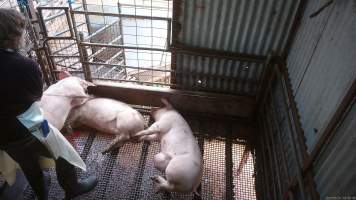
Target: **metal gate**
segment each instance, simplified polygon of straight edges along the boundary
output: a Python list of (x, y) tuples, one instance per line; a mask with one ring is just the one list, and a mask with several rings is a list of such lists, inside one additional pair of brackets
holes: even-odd
[[(142, 15), (136, 11), (136, 7), (130, 9), (130, 5), (117, 3), (116, 6), (110, 6), (108, 11), (102, 4), (99, 8), (87, 3), (84, 0), (79, 3), (73, 3), (69, 2), (68, 6), (60, 7), (55, 7), (41, 6), (37, 8), (41, 30), (43, 37), (43, 45), (49, 59), (51, 73), (55, 79), (56, 74), (62, 70), (67, 70), (74, 75), (82, 77), (89, 81), (99, 82), (103, 81), (118, 82), (129, 82), (139, 84), (165, 86), (170, 86), (170, 75), (172, 71), (170, 68), (170, 62), (171, 18), (155, 16), (151, 10), (151, 15)], [(150, 9), (154, 7), (151, 3)], [(161, 30), (160, 34), (157, 30)], [(144, 39), (147, 36), (148, 40)]]

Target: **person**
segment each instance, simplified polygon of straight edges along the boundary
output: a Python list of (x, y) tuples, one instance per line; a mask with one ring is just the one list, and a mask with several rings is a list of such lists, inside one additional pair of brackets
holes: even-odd
[[(17, 117), (30, 108), (32, 104), (40, 99), (42, 95), (43, 85), (42, 74), (36, 62), (18, 53), (20, 47), (23, 40), (23, 34), (25, 27), (25, 20), (21, 13), (12, 9), (4, 9), (0, 8), (0, 92), (1, 96), (0, 101), (0, 150), (4, 151), (14, 160), (18, 163), (24, 173), (26, 178), (39, 200), (48, 199), (48, 188), (38, 161), (40, 156), (51, 157), (50, 151), (35, 137), (31, 133), (18, 119)], [(65, 190), (66, 199), (70, 199), (93, 189), (97, 183), (96, 177), (92, 175), (85, 179), (78, 180), (76, 174), (75, 167), (63, 158), (60, 157), (55, 160), (57, 177), (59, 184)]]

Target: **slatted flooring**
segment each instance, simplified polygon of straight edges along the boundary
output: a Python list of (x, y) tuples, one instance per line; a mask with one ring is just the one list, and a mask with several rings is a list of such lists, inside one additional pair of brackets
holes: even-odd
[[(111, 153), (104, 155), (100, 153), (110, 142), (114, 138), (111, 135), (103, 134), (90, 130), (81, 130), (74, 138), (76, 148), (87, 165), (89, 172), (97, 175), (99, 181), (97, 186), (93, 191), (76, 198), (76, 200), (128, 199), (133, 200), (140, 199), (144, 200), (157, 199), (180, 199), (184, 200), (195, 199), (255, 199), (254, 181), (253, 172), (253, 162), (246, 168), (236, 175), (245, 146), (243, 142), (232, 139), (227, 139), (220, 136), (212, 137), (211, 132), (225, 132), (216, 135), (221, 135), (232, 134), (228, 123), (217, 126), (210, 122), (203, 123), (195, 117), (188, 120), (196, 136), (204, 157), (204, 169), (201, 187), (200, 188), (200, 197), (192, 194), (170, 193), (160, 193), (156, 194), (153, 189), (153, 183), (150, 177), (157, 174), (162, 174), (153, 166), (153, 157), (160, 151), (160, 147), (159, 143), (155, 142), (128, 143), (119, 149)], [(54, 169), (50, 169), (46, 174), (50, 182), (50, 186), (49, 199), (54, 200), (58, 199), (62, 200), (65, 194), (56, 181), (56, 175)], [(28, 185), (23, 195), (25, 200), (35, 199), (33, 193)], [(145, 111), (144, 116), (148, 124), (153, 123)], [(86, 175), (81, 172), (77, 172), (82, 177)], [(249, 160), (252, 161), (252, 155)]]

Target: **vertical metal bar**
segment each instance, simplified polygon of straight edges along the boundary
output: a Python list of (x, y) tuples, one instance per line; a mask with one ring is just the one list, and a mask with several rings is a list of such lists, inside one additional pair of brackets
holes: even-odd
[(271, 166), (271, 173), (273, 173), (272, 180), (273, 178), (273, 185), (275, 197), (273, 198), (278, 199), (279, 199), (280, 196), (277, 194), (280, 193), (279, 189), (279, 181), (280, 179), (277, 167), (278, 165), (278, 163), (276, 162), (274, 154), (272, 149), (272, 145), (270, 142), (269, 138), (271, 133), (270, 131), (270, 127), (267, 121), (267, 119), (266, 117), (264, 122), (263, 120), (265, 133), (264, 136), (265, 136), (264, 139), (266, 143), (267, 151), (269, 158), (269, 159)]
[[(74, 37), (73, 28), (74, 26), (75, 28), (76, 31), (76, 25), (74, 21), (72, 25), (70, 18), (69, 11), (68, 9), (64, 9), (66, 16), (67, 21), (70, 32), (70, 34), (72, 38)], [(74, 20), (74, 13), (72, 17)], [(69, 3), (70, 5), (72, 4), (70, 3)]]
[[(263, 187), (263, 195), (265, 195), (268, 197), (270, 196), (270, 184), (268, 183), (267, 168), (267, 162), (264, 154), (264, 150), (262, 142), (263, 142), (262, 134), (261, 129), (262, 131), (261, 123), (261, 119), (258, 118), (256, 124), (257, 122), (258, 128), (258, 133), (259, 137), (258, 138), (259, 156), (260, 158), (259, 163), (261, 166), (262, 172), (261, 170), (261, 175), (263, 175), (262, 184), (262, 186), (266, 186), (267, 187)], [(266, 198), (269, 199), (271, 199), (270, 198)]]
[[(198, 137), (198, 143), (201, 153), (203, 159), (204, 156), (204, 137), (203, 139), (202, 134), (199, 134)], [(199, 196), (195, 194), (194, 195), (193, 200), (202, 200), (202, 180), (199, 181), (201, 181), (199, 186), (197, 190), (200, 195), (201, 196)], [(199, 125), (197, 126), (199, 126), (198, 130), (201, 130), (201, 121), (198, 121)]]
[(282, 190), (281, 181), (281, 177), (279, 169), (279, 164), (277, 158), (277, 154), (275, 150), (275, 145), (273, 139), (273, 130), (271, 126), (269, 126), (273, 124), (270, 122), (268, 114), (267, 105), (265, 110), (266, 111), (262, 113), (265, 113), (266, 121), (267, 124), (269, 124), (267, 132), (268, 133), (267, 135), (266, 142), (267, 140), (268, 144), (271, 144), (271, 153), (274, 160), (276, 172), (277, 184), (279, 191), (278, 189), (279, 194), (279, 198), (278, 199), (282, 198), (282, 194), (283, 194)]
[(166, 43), (167, 45), (166, 49), (169, 50), (170, 50), (171, 44), (171, 24), (172, 20), (170, 19), (168, 20), (167, 21), (167, 39)]
[(273, 122), (277, 128), (277, 134), (278, 142), (280, 147), (280, 151), (282, 156), (281, 156), (283, 168), (288, 179), (287, 182), (289, 182), (291, 181), (291, 177), (289, 175), (286, 158), (285, 153), (283, 149), (282, 144), (283, 144), (281, 136), (282, 132), (279, 125), (278, 120), (276, 118), (276, 109), (273, 102), (275, 102), (274, 98), (272, 94), (270, 94), (271, 102), (271, 107), (270, 111), (272, 112), (270, 116), (271, 116)]
[(266, 186), (266, 179), (264, 175), (264, 172), (263, 167), (264, 169), (263, 162), (262, 153), (259, 140), (255, 140), (257, 141), (255, 147), (255, 154), (256, 162), (255, 169), (257, 173), (255, 177), (256, 177), (258, 181), (255, 184), (257, 199), (261, 200), (263, 199), (262, 196), (263, 195), (267, 194), (265, 184)]
[[(91, 25), (89, 17), (87, 14), (83, 14), (85, 15), (86, 24), (88, 32), (88, 35), (91, 35), (91, 31), (90, 26)], [(85, 12), (88, 12), (87, 3), (87, 1), (86, 0), (82, 0), (82, 5)]]
[[(287, 65), (280, 65), (279, 69), (280, 69), (279, 73), (281, 73), (284, 81), (284, 85), (282, 85), (286, 92), (286, 97), (289, 101), (290, 105), (290, 109), (292, 114), (292, 118), (296, 130), (296, 134), (297, 142), (299, 142), (300, 147), (302, 152), (301, 151), (303, 162), (304, 163), (301, 163), (302, 168), (305, 166), (303, 166), (305, 161), (310, 159), (310, 156), (308, 152), (307, 153), (307, 148), (304, 139), (304, 133), (299, 120), (298, 111), (296, 103), (294, 99), (292, 88), (289, 78), (288, 72), (286, 66)], [(315, 187), (314, 178), (313, 180), (312, 175), (309, 171), (306, 175), (308, 180), (308, 185), (310, 189), (311, 193), (313, 199), (318, 199), (320, 198), (318, 193)], [(288, 118), (291, 123), (291, 121), (290, 116), (288, 114)], [(301, 174), (303, 177), (303, 168)]]
[[(283, 100), (284, 106), (287, 110), (288, 126), (289, 124), (290, 134), (290, 139), (292, 142), (292, 147), (295, 158), (295, 160), (297, 164), (297, 179), (299, 183), (298, 185), (299, 185), (300, 190), (302, 199), (305, 199), (305, 195), (304, 184), (302, 174), (302, 165), (300, 162), (297, 146), (294, 135), (293, 134), (292, 120), (290, 118), (289, 111), (289, 107), (287, 103), (287, 101), (288, 97), (286, 97), (285, 90), (285, 85), (284, 87), (282, 80), (281, 82), (281, 86), (283, 89), (283, 94), (284, 96)], [(277, 75), (280, 80), (284, 79), (283, 78), (283, 74), (282, 76), (278, 70), (277, 71)]]
[(286, 67), (287, 66), (280, 66), (281, 71), (278, 71), (280, 74), (282, 78), (284, 84), (282, 86), (285, 90), (284, 95), (285, 93), (285, 100), (286, 98), (290, 105), (291, 114), (291, 118), (288, 114), (289, 119), (293, 120), (294, 124), (295, 125), (297, 142), (298, 142), (301, 148), (302, 152), (301, 151), (302, 160), (304, 160), (309, 157), (309, 155), (307, 151), (307, 148), (305, 144), (303, 130), (300, 124), (298, 114), (297, 107), (293, 97), (292, 87), (290, 83), (288, 73)]
[(48, 73), (48, 69), (47, 71), (45, 64), (44, 66), (43, 57), (39, 49), (35, 49), (35, 52), (38, 59), (39, 64), (43, 73), (44, 79), (47, 86), (51, 85), (51, 81), (49, 80)]
[[(262, 139), (261, 145), (262, 143), (263, 152), (265, 152), (266, 149), (267, 151), (267, 158), (265, 154), (264, 155), (264, 157), (269, 160), (268, 161), (270, 171), (267, 173), (274, 173), (273, 170), (273, 164), (271, 159), (272, 159), (271, 153), (269, 148), (269, 144), (264, 144), (266, 143), (262, 141), (267, 141), (266, 136), (267, 133), (265, 132), (266, 128), (265, 123), (263, 117), (260, 124), (260, 126), (264, 132), (260, 134), (260, 135)], [(270, 176), (269, 177), (269, 178), (271, 181), (273, 192), (273, 199), (277, 199), (276, 187), (275, 183), (275, 179)], [(267, 162), (266, 160), (263, 162)], [(266, 169), (268, 169), (267, 167)]]
[[(71, 17), (71, 21), (73, 25), (73, 27), (72, 25), (74, 31), (75, 39), (77, 43), (78, 52), (80, 57), (80, 59), (86, 80), (92, 82), (91, 73), (88, 64), (83, 63), (86, 62), (88, 62), (88, 56), (86, 50), (86, 48), (83, 44), (83, 50), (81, 47), (81, 42), (83, 42), (84, 38), (83, 34), (81, 32), (81, 35), (79, 34), (77, 29), (76, 24), (75, 16), (73, 12), (72, 3), (69, 2), (69, 6)], [(85, 55), (83, 55), (83, 51), (84, 49)], [(69, 21), (68, 23), (70, 23)]]
[(145, 168), (146, 163), (148, 154), (149, 144), (150, 143), (145, 141), (142, 145), (142, 147), (140, 159), (138, 165), (138, 169), (134, 179), (134, 183), (133, 185), (132, 190), (129, 194), (131, 195), (127, 198), (131, 200), (135, 200), (138, 198), (137, 194), (140, 194), (136, 191), (139, 191), (141, 186)]
[[(121, 45), (125, 45), (124, 42), (123, 26), (122, 23), (122, 17), (119, 17), (119, 30), (121, 37), (120, 41), (121, 43), (120, 42)], [(123, 65), (126, 66), (126, 58), (125, 49), (123, 48), (122, 50), (123, 54), (122, 52), (123, 58)], [(121, 8), (120, 0), (118, 0), (118, 13), (122, 15)], [(127, 79), (127, 69), (128, 68), (124, 67), (125, 79)]]
[(268, 91), (266, 91), (266, 88), (270, 81), (269, 82), (268, 78), (271, 77), (271, 73), (273, 72), (272, 68), (273, 63), (272, 62), (272, 54), (268, 54), (265, 64), (265, 66), (262, 73), (262, 82), (258, 85), (257, 92), (256, 101), (258, 106), (261, 101), (261, 100), (265, 99), (263, 98)]
[[(81, 60), (84, 73), (85, 79), (88, 81), (92, 82), (92, 78), (90, 68), (88, 63), (89, 59), (86, 48), (86, 46), (82, 46), (79, 42), (79, 47), (81, 50), (82, 54), (82, 58)], [(84, 38), (84, 36), (82, 32), (79, 33), (80, 41), (81, 42), (83, 42)]]
[(97, 135), (93, 132), (91, 132), (88, 137), (82, 152), (81, 155), (80, 155), (84, 162), (85, 160), (86, 162), (86, 160), (88, 156), (92, 145), (96, 136)]
[[(178, 37), (179, 33), (181, 30), (181, 25), (178, 21), (180, 20), (178, 20), (182, 12), (182, 8), (184, 3), (184, 1), (178, 0), (174, 0), (173, 3), (172, 23), (172, 45), (175, 46), (178, 41)], [(176, 71), (177, 67), (177, 52), (176, 50), (172, 50), (171, 59), (171, 69), (175, 71)], [(171, 78), (171, 82), (172, 84), (176, 84), (177, 82), (177, 75), (176, 73), (172, 73), (170, 74)], [(179, 87), (170, 87), (176, 89)]]
[(43, 13), (42, 14), (43, 9), (38, 8), (39, 19), (39, 23), (42, 28), (42, 34), (45, 36), (43, 37), (48, 37), (48, 35), (44, 20)]
[(46, 44), (44, 48), (45, 55), (48, 61), (49, 61), (50, 73), (52, 76), (52, 80), (53, 82), (57, 80), (57, 77), (54, 71), (56, 70), (56, 65), (52, 57), (49, 55), (51, 55), (50, 51), (51, 53), (49, 46), (48, 48), (48, 43), (47, 45), (45, 41), (45, 45)]
[(225, 153), (225, 161), (226, 179), (226, 199), (228, 200), (233, 199), (233, 164), (232, 159), (233, 161), (232, 148), (232, 138), (231, 140), (232, 130), (231, 123), (226, 123), (226, 133), (225, 131), (226, 136)]
[[(151, 14), (151, 21), (150, 19), (151, 23), (150, 22), (151, 26), (151, 48), (153, 48), (153, 18), (152, 20), (153, 14), (153, 10), (152, 6), (153, 8), (152, 2), (153, 4), (152, 0), (150, 1), (151, 3), (151, 10), (150, 8)], [(153, 58), (154, 60), (153, 55), (153, 51), (151, 51), (151, 68), (152, 66), (151, 75), (151, 81), (153, 85), (154, 80), (153, 75), (154, 75), (153, 70), (154, 65)]]

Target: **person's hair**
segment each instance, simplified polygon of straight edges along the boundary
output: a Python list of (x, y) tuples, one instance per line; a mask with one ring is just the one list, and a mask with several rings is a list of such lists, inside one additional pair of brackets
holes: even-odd
[(5, 48), (18, 49), (21, 43), (22, 34), (23, 34), (25, 26), (25, 19), (23, 15), (19, 12), (17, 10), (0, 8), (0, 48)]

